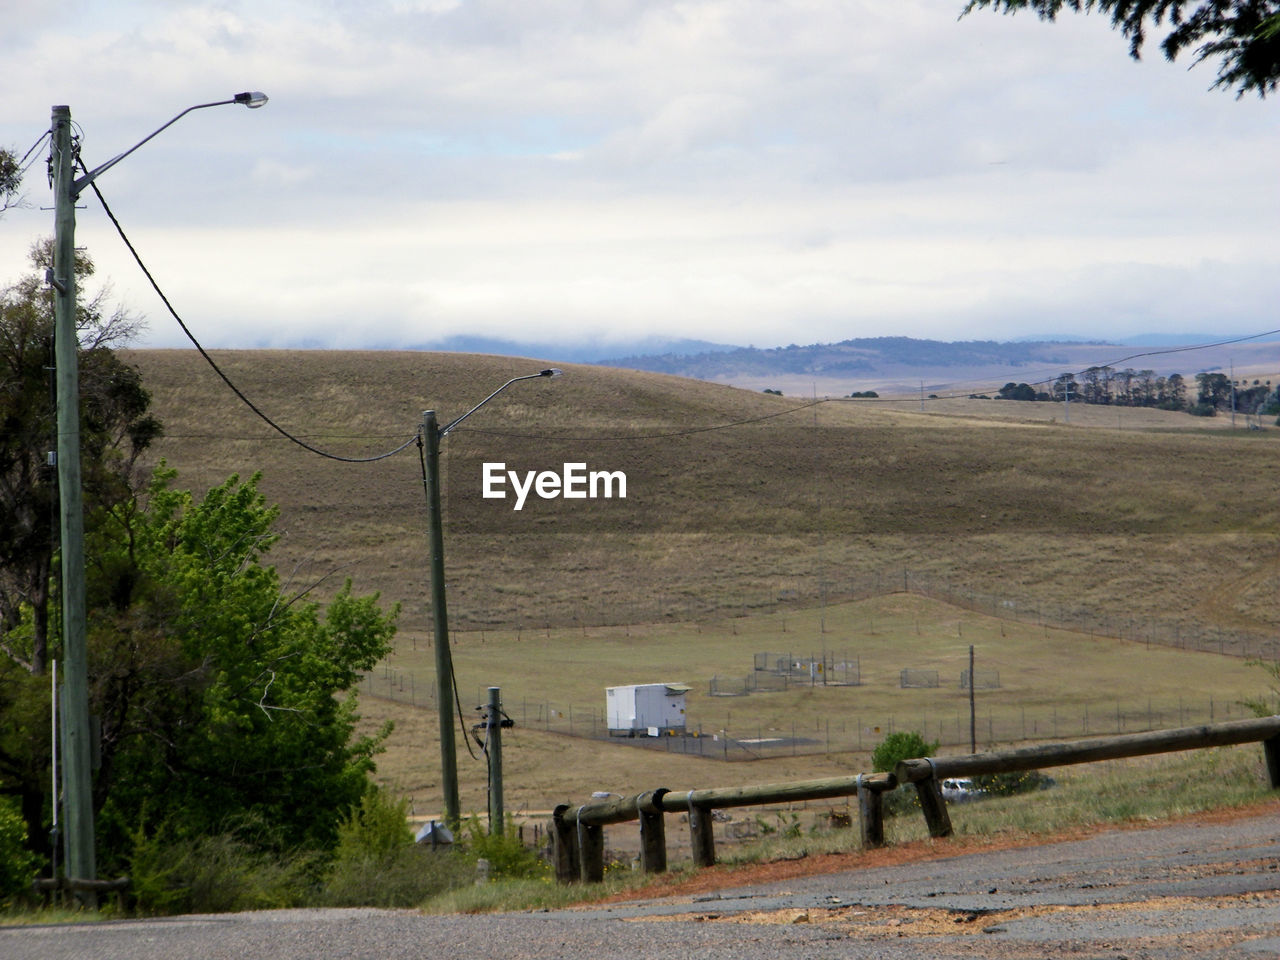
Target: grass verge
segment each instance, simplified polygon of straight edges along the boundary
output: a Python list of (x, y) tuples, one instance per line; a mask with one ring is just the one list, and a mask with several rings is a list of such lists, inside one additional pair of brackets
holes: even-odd
[(777, 866), (785, 865), (787, 876), (846, 869), (969, 852), (989, 846), (1013, 846), (1066, 839), (1099, 829), (1164, 823), (1192, 817), (1245, 815), (1278, 797), (1268, 786), (1260, 749), (1256, 744), (1050, 770), (1054, 786), (1021, 795), (988, 798), (949, 807), (955, 834), (947, 840), (930, 839), (922, 817), (912, 811), (889, 818), (886, 823), (887, 847), (873, 854), (860, 851), (858, 829), (824, 829), (818, 807), (791, 810), (779, 818), (774, 807), (760, 815), (790, 826), (755, 841), (717, 844), (718, 867), (698, 872), (688, 863), (676, 864), (672, 872), (655, 878), (621, 867), (607, 870), (603, 884), (561, 886), (549, 881), (501, 881), (449, 892), (426, 902), (421, 909), (433, 913), (548, 910), (607, 900), (655, 897), (748, 884), (778, 878)]

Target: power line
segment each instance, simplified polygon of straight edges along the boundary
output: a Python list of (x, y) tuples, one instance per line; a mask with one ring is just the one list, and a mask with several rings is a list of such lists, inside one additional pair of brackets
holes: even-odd
[(358, 458), (340, 456), (315, 447), (284, 429), (254, 404), (221, 369), (199, 342), (172, 305), (143, 261), (110, 208), (95, 181), (89, 183), (121, 238), (155, 291), (187, 337), (214, 371), (242, 402), (271, 428), (296, 445), (326, 459), (350, 463), (369, 463), (389, 458), (408, 448), (418, 438), (416, 433), (395, 449), (375, 456)]

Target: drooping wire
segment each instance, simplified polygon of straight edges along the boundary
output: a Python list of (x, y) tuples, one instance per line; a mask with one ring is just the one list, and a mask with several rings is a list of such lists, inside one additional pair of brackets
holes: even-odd
[(327, 459), (349, 463), (369, 463), (389, 458), (408, 448), (418, 438), (416, 433), (396, 448), (378, 455), (367, 457), (345, 457), (319, 449), (287, 431), (273, 420), (248, 398), (217, 364), (199, 342), (172, 305), (143, 261), (105, 200), (96, 183), (89, 183), (121, 238), (155, 291), (186, 336), (213, 370), (242, 402), (271, 428), (301, 448)]
[(40, 147), (51, 135), (51, 130), (45, 130), (37, 140), (18, 162), (18, 175), (19, 179), (25, 174), (26, 170), (35, 163), (38, 158), (35, 154)]

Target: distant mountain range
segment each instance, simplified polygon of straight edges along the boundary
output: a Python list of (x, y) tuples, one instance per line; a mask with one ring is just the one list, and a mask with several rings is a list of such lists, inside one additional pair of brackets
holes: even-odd
[[(785, 386), (789, 393), (798, 389), (914, 385), (988, 381), (1031, 381), (1099, 365), (1157, 369), (1160, 374), (1175, 372), (1190, 374), (1203, 370), (1257, 367), (1278, 368), (1274, 336), (1241, 342), (1236, 338), (1207, 334), (1148, 334), (1107, 341), (1057, 335), (1008, 341), (978, 340), (950, 342), (906, 337), (855, 338), (838, 342), (763, 348), (722, 344), (699, 340), (650, 337), (623, 343), (598, 339), (561, 343), (458, 336), (416, 347), (424, 350), (534, 357), (550, 362), (581, 363), (662, 373), (758, 388)], [(1216, 342), (1223, 345), (1192, 351), (1187, 347)]]
[(830, 344), (793, 345), (773, 348), (738, 347), (688, 354), (673, 353), (636, 355), (602, 361), (605, 365), (681, 375), (701, 379), (720, 379), (762, 376), (865, 377), (893, 370), (920, 369), (1015, 367), (1048, 364), (1071, 364), (1071, 359), (1062, 342), (1012, 342), (978, 341), (948, 342), (900, 337), (857, 338)]
[(604, 364), (616, 366), (623, 365), (608, 359), (624, 355), (692, 355), (742, 349), (732, 345), (724, 345), (702, 340), (649, 337), (623, 342), (607, 341), (597, 338), (567, 342), (520, 341), (478, 336), (456, 335), (442, 340), (416, 345), (411, 348), (420, 350), (527, 357), (570, 363)]

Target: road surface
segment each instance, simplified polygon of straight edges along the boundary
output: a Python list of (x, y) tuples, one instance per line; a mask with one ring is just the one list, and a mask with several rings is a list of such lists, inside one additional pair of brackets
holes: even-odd
[(0, 929), (0, 959), (14, 960), (241, 960), (261, 957), (273, 960), (445, 958), (449, 960), (596, 960), (630, 958), (755, 960), (977, 958), (1107, 958), (1111, 960), (1280, 957), (1280, 812), (1215, 823), (1182, 823), (1142, 829), (1113, 829), (1082, 839), (809, 877), (715, 893), (557, 911), (477, 916), (423, 916), (409, 911), (303, 910)]

